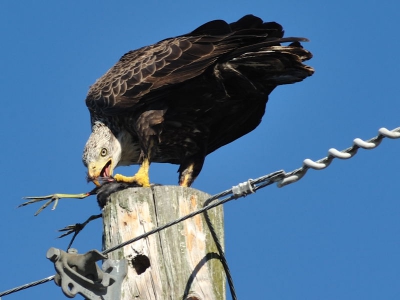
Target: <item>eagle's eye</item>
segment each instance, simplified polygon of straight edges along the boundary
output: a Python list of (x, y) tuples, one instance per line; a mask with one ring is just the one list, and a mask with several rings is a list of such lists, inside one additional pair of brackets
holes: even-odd
[(106, 148), (102, 148), (101, 153), (100, 153), (102, 157), (105, 157), (107, 154), (107, 149)]

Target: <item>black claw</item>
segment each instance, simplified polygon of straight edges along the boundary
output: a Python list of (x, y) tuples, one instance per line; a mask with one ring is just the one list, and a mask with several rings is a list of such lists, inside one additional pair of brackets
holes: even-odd
[(57, 231), (62, 232), (66, 232), (61, 235), (57, 238), (61, 238), (64, 237), (73, 233), (74, 234), (67, 248), (68, 249), (70, 248), (76, 237), (83, 229), (88, 223), (94, 220), (102, 217), (102, 214), (98, 214), (100, 215), (93, 215), (88, 218), (85, 222), (81, 223), (77, 223), (73, 225), (69, 225)]

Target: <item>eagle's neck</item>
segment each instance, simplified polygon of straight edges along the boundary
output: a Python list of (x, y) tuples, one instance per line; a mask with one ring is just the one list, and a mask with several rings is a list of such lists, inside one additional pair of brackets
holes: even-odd
[(140, 146), (137, 140), (135, 140), (129, 132), (124, 130), (122, 130), (118, 133), (117, 138), (121, 146), (121, 158), (118, 164), (118, 165), (123, 166), (125, 166), (135, 164), (139, 164), (140, 155), (141, 151)]
[(140, 163), (140, 155), (141, 151), (137, 136), (133, 136), (130, 132), (125, 129), (124, 119), (122, 118), (109, 117), (103, 116), (99, 116), (92, 112), (92, 123), (100, 123), (109, 128), (109, 129), (115, 137), (118, 143), (121, 150), (121, 155), (119, 160), (115, 167), (118, 166), (126, 166)]

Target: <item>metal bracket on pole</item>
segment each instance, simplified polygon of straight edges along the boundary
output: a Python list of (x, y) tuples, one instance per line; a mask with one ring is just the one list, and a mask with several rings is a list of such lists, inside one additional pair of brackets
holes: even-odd
[(119, 299), (120, 288), (123, 280), (127, 272), (127, 262), (124, 260), (105, 260), (101, 270), (95, 261), (108, 258), (96, 250), (92, 250), (84, 254), (78, 254), (76, 250), (71, 249), (68, 253), (62, 250), (55, 248), (50, 248), (47, 252), (47, 258), (53, 262), (57, 273), (54, 279), (55, 283), (62, 288), (63, 293), (69, 298), (73, 298), (79, 293), (87, 299), (94, 300), (106, 300)]

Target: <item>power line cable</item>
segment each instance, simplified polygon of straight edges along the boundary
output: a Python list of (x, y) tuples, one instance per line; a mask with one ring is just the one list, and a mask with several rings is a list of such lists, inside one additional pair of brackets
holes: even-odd
[(48, 277), (34, 282), (28, 283), (18, 287), (5, 291), (0, 293), (0, 297), (26, 289), (42, 284), (53, 280), (55, 276), (56, 275), (53, 275)]
[[(288, 173), (280, 170), (258, 178), (254, 180), (250, 179), (231, 188), (215, 195), (207, 199), (204, 203), (210, 203), (202, 208), (178, 219), (156, 228), (146, 233), (124, 242), (120, 244), (105, 250), (101, 253), (107, 254), (146, 237), (150, 235), (165, 229), (201, 213), (230, 201), (250, 194), (273, 183), (277, 183), (278, 187), (282, 187), (300, 180), (306, 173), (311, 168), (316, 170), (320, 170), (324, 169), (330, 165), (334, 158), (347, 159), (354, 157), (359, 148), (368, 149), (373, 149), (377, 147), (385, 137), (393, 139), (400, 138), (400, 126), (392, 130), (384, 128), (380, 128), (377, 136), (365, 141), (358, 138), (354, 139), (352, 146), (341, 151), (334, 148), (328, 149), (328, 156), (316, 161), (309, 159), (303, 160), (303, 166)], [(6, 295), (44, 283), (53, 280), (54, 275), (38, 281), (26, 284), (0, 293), (0, 297)], [(224, 199), (216, 201), (218, 199), (229, 195), (232, 195)]]

